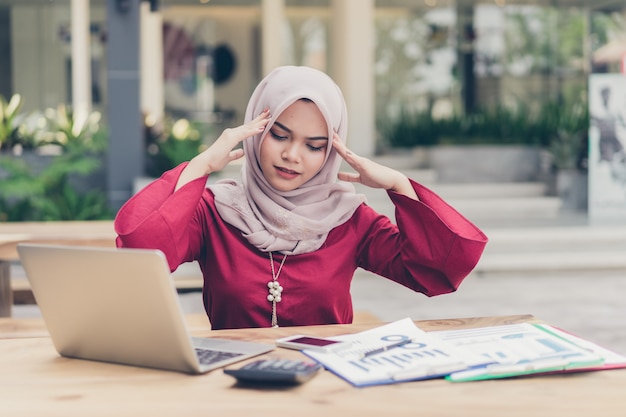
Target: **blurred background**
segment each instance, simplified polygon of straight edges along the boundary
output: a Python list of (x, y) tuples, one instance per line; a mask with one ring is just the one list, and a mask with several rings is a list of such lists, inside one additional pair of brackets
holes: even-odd
[[(349, 108), (350, 129), (348, 143), (353, 150), (401, 170), (434, 189), (488, 233), (490, 243), (474, 274), (458, 293), (427, 300), (359, 270), (353, 289), (356, 308), (388, 321), (408, 314), (415, 319), (528, 312), (626, 353), (626, 333), (622, 324), (626, 243), (626, 162), (623, 150), (626, 127), (626, 6), (622, 0), (155, 0), (0, 0), (0, 221), (111, 220), (119, 207), (143, 185), (207, 147), (224, 128), (241, 124), (250, 93), (265, 74), (278, 65), (307, 65), (328, 72), (342, 88)], [(393, 217), (393, 210), (384, 194), (362, 189), (375, 209)], [(198, 292), (180, 296), (186, 311), (202, 312)], [(15, 308), (17, 317), (38, 314), (33, 304)], [(237, 164), (210, 179), (239, 175)], [(609, 140), (615, 151), (605, 158), (599, 143)], [(198, 276), (194, 267), (177, 270), (178, 276)], [(13, 263), (13, 279), (24, 279), (18, 263)]]
[[(622, 1), (553, 0), (549, 1), (473, 0), (237, 0), (0, 0), (0, 93), (4, 107), (0, 140), (4, 180), (0, 211), (5, 220), (46, 218), (108, 218), (134, 192), (141, 177), (154, 177), (196, 154), (224, 129), (241, 123), (250, 93), (264, 74), (277, 65), (309, 65), (327, 72), (341, 85), (350, 109), (350, 147), (367, 156), (413, 152), (412, 168), (437, 168), (439, 181), (541, 181), (547, 184), (546, 193), (556, 195), (553, 172), (563, 167), (584, 169), (588, 127), (588, 82), (593, 73), (621, 73), (626, 45), (626, 11)], [(21, 188), (25, 176), (31, 182), (52, 164), (50, 154), (67, 154), (72, 144), (91, 156), (90, 166), (78, 166), (72, 157), (61, 165), (73, 164), (67, 175), (86, 178), (54, 178), (59, 201), (73, 195), (84, 203), (61, 213), (26, 207), (48, 205), (40, 187), (30, 187), (30, 195)], [(456, 162), (438, 154), (437, 145), (506, 145), (523, 147), (528, 159), (496, 155), (479, 162), (506, 161), (482, 177), (453, 172)], [(31, 170), (13, 166), (19, 154), (26, 158)], [(568, 204), (586, 209), (584, 196)]]

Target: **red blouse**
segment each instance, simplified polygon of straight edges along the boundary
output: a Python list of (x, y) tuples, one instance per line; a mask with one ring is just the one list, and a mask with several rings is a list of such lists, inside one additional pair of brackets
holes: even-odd
[[(323, 246), (315, 252), (288, 256), (278, 280), (283, 288), (282, 301), (277, 304), (278, 325), (284, 326), (352, 323), (353, 315), (350, 287), (354, 272), (359, 267), (395, 281), (415, 291), (431, 296), (453, 292), (476, 265), (487, 242), (485, 234), (430, 190), (412, 181), (420, 202), (393, 192), (388, 193), (396, 209), (396, 225), (365, 204), (360, 206), (349, 221), (331, 230)], [(183, 262), (198, 261), (204, 277), (203, 298), (205, 309), (213, 329), (256, 327), (271, 326), (272, 303), (267, 300), (268, 284), (272, 279), (269, 255), (249, 244), (239, 231), (221, 219), (215, 207), (213, 194), (206, 187), (206, 177), (196, 179), (175, 192), (173, 191), (185, 163), (168, 172), (135, 195), (120, 209), (115, 220), (118, 247), (153, 248), (163, 251), (173, 272)], [(283, 255), (274, 253), (274, 268), (277, 272)]]

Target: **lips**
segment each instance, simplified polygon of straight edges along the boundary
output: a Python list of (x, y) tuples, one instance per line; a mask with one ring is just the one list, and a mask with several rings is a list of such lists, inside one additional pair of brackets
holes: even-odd
[(300, 175), (300, 173), (296, 171), (292, 170), (282, 167), (275, 166), (277, 173), (281, 176), (285, 178), (289, 178), (290, 179)]

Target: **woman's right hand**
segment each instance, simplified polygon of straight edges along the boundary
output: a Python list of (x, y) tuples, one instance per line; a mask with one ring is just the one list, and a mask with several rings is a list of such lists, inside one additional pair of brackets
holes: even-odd
[(242, 141), (249, 137), (264, 131), (271, 117), (269, 110), (268, 108), (254, 119), (247, 123), (234, 128), (227, 128), (223, 132), (211, 146), (192, 159), (181, 174), (177, 183), (175, 190), (196, 179), (221, 170), (232, 161), (239, 159), (245, 154), (242, 148), (235, 149)]

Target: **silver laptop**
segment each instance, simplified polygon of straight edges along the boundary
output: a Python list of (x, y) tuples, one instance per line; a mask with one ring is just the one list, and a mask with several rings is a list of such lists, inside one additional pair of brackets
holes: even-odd
[(158, 250), (60, 246), (21, 243), (17, 249), (35, 298), (56, 349), (61, 356), (176, 371), (194, 374), (202, 373), (271, 351), (274, 345), (214, 338), (192, 338), (189, 334), (173, 281), (164, 254)]

